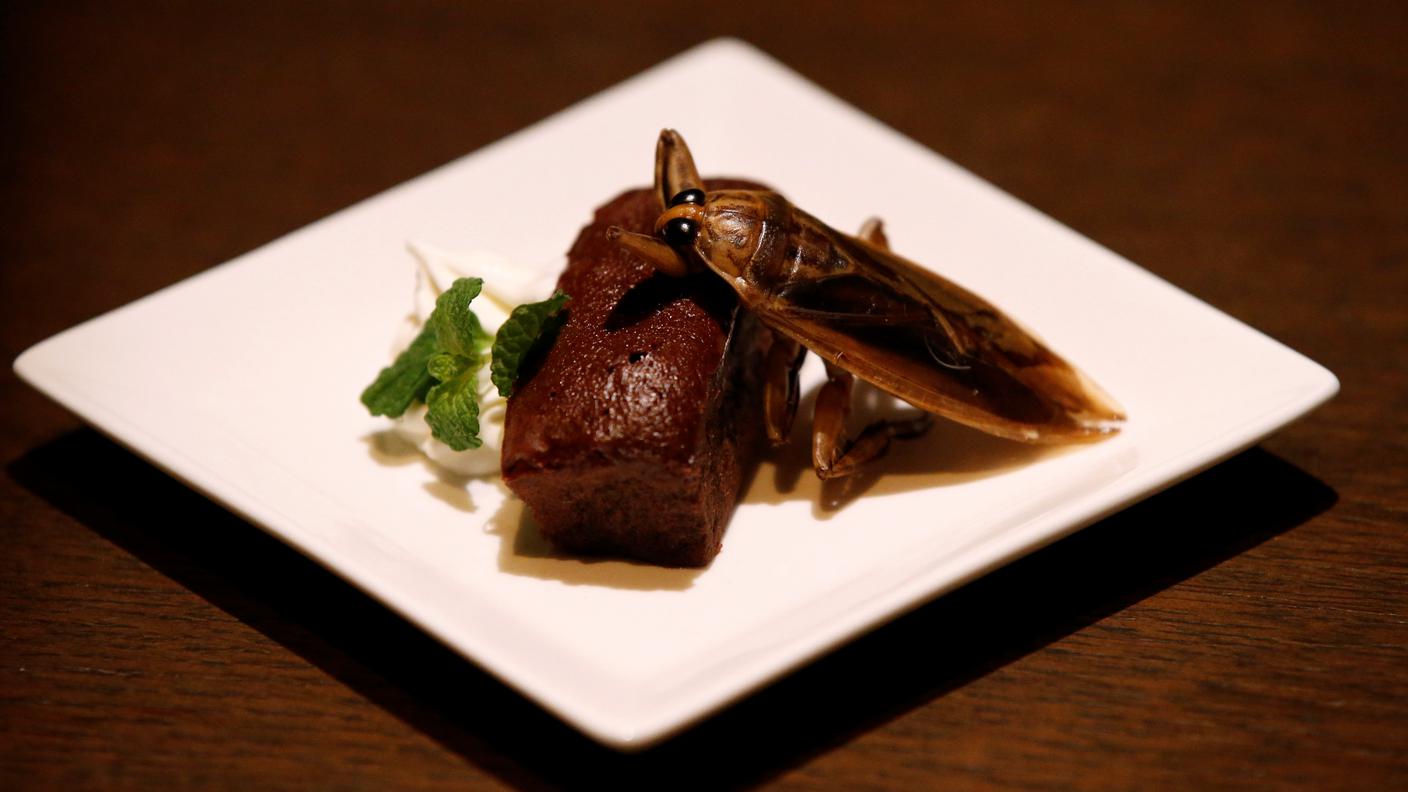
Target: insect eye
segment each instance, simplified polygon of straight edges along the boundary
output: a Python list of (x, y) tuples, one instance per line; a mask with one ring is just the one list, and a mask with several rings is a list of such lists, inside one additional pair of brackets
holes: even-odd
[(699, 231), (698, 223), (691, 219), (683, 217), (677, 217), (667, 222), (661, 230), (662, 235), (667, 243), (677, 247), (691, 244), (697, 236)]
[(692, 204), (702, 206), (705, 202), (705, 194), (703, 190), (696, 188), (692, 188), (680, 192), (673, 197), (669, 203), (669, 207), (673, 208), (682, 204)]

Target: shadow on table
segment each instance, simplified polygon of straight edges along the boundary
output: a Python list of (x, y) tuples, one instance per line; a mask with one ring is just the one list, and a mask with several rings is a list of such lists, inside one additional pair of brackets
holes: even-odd
[(91, 430), (80, 430), (34, 450), (8, 467), (19, 483), (149, 565), (271, 638), (484, 770), (519, 788), (546, 788), (608, 779), (613, 787), (739, 786), (762, 781), (1302, 523), (1332, 505), (1338, 496), (1325, 484), (1264, 450), (1255, 449), (922, 607), (752, 696), (672, 740), (639, 754), (625, 755), (597, 746), (316, 564), (168, 477)]

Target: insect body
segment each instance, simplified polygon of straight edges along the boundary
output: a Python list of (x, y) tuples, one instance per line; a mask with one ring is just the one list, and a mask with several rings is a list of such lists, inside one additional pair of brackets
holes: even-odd
[(1030, 443), (1069, 443), (1099, 439), (1115, 432), (1124, 417), (1119, 407), (1091, 381), (983, 298), (891, 252), (878, 219), (868, 222), (857, 237), (837, 231), (768, 190), (705, 191), (683, 138), (666, 129), (658, 141), (655, 184), (663, 206), (654, 237), (612, 229), (620, 243), (654, 263), (664, 274), (678, 276), (707, 267), (731, 283), (742, 303), (781, 337), (770, 353), (765, 409), (770, 437), (778, 444), (788, 435), (798, 401), (796, 372), (807, 348), (827, 363), (828, 381), (818, 396), (813, 439), (814, 466), (822, 479), (846, 475), (885, 451), (891, 438), (915, 435), (927, 428), (927, 420), (874, 423), (853, 440), (843, 434), (853, 375), (921, 409), (998, 436)]

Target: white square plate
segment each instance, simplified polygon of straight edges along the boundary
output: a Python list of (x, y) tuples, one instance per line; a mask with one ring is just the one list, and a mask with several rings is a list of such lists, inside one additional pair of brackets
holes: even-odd
[[(167, 289), (55, 336), (27, 351), (14, 365), (25, 379), (128, 447), (316, 559), (588, 734), (620, 749), (648, 745), (880, 622), (1153, 493), (1249, 445), (1334, 395), (1339, 385), (1330, 372), (1069, 230), (825, 93), (747, 45), (723, 39), (701, 46), (502, 141)], [(356, 396), (387, 359), (392, 334), (410, 305), (413, 267), (403, 245), (416, 238), (449, 250), (487, 248), (552, 272), (593, 208), (628, 187), (650, 181), (655, 136), (664, 125), (684, 131), (705, 173), (746, 175), (777, 186), (795, 203), (843, 230), (874, 214), (885, 217), (894, 250), (933, 267), (1002, 306), (1103, 385), (1129, 412), (1128, 428), (1112, 440), (1057, 453), (1036, 453), (947, 426), (891, 454), (862, 498), (828, 509), (809, 472), (764, 464), (728, 530), (722, 555), (702, 572), (554, 557), (520, 523), (521, 508), (496, 481), (444, 482), (427, 465), (385, 457), (373, 439), (385, 424), (368, 416)]]

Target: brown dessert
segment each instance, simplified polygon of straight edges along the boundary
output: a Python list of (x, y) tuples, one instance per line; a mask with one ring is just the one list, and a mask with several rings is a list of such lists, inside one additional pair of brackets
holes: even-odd
[[(540, 360), (529, 362), (509, 402), (502, 455), (503, 476), (509, 487), (528, 504), (544, 536), (565, 552), (629, 557), (667, 566), (704, 566), (714, 558), (738, 496), (765, 444), (761, 411), (764, 359), (772, 335), (749, 313), (740, 309), (733, 291), (712, 272), (676, 279), (659, 277), (652, 266), (606, 237), (610, 225), (649, 234), (661, 208), (654, 190), (640, 189), (625, 193), (599, 209), (572, 247), (558, 287), (572, 296), (565, 324)], [(709, 189), (756, 189), (757, 185), (737, 180), (710, 180)]]

